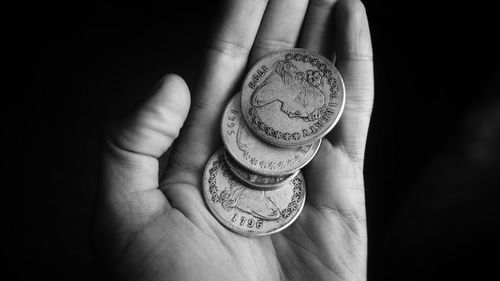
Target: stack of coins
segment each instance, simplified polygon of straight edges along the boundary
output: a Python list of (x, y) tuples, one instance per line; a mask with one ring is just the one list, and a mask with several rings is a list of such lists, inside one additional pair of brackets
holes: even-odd
[(304, 49), (290, 49), (272, 53), (263, 58), (252, 67), (245, 78), (240, 92), (233, 96), (227, 105), (223, 114), (221, 128), (221, 135), (225, 147), (215, 152), (206, 165), (203, 180), (203, 193), (209, 209), (222, 225), (237, 233), (250, 236), (260, 236), (275, 233), (288, 227), (299, 215), (304, 205), (306, 193), (306, 185), (300, 169), (309, 163), (318, 151), (322, 139), (335, 125), (341, 116), (345, 101), (345, 91), (343, 82), (339, 72), (330, 61), (318, 54)]

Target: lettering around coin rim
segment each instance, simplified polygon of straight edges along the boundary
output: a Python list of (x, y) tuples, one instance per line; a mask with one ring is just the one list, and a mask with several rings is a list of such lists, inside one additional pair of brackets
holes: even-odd
[(202, 184), (205, 201), (212, 215), (225, 227), (234, 232), (247, 236), (260, 236), (269, 235), (281, 231), (293, 223), (297, 218), (301, 212), (305, 202), (306, 191), (304, 178), (300, 172), (295, 178), (290, 181), (284, 186), (278, 189), (270, 191), (261, 191), (248, 188), (234, 178), (225, 163), (223, 156), (223, 149), (221, 148), (213, 154), (206, 165)]
[(331, 61), (318, 54), (308, 50), (295, 48), (271, 53), (257, 62), (248, 73), (243, 83), (241, 103), (242, 115), (249, 128), (258, 136), (270, 144), (281, 146), (298, 146), (310, 143), (326, 135), (337, 123), (342, 113), (345, 103), (345, 89), (342, 77)]

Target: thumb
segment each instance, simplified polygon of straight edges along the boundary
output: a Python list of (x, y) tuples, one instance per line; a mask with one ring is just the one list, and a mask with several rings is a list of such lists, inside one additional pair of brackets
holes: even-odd
[(185, 82), (181, 77), (174, 75), (167, 75), (162, 81), (158, 90), (132, 113), (111, 128), (106, 140), (102, 157), (101, 174), (101, 187), (98, 191), (94, 209), (92, 237), (93, 247), (97, 255), (103, 258), (108, 257), (116, 257), (127, 242), (127, 233), (132, 233), (142, 227), (168, 207), (169, 203), (163, 194), (158, 188), (158, 157), (165, 153), (177, 136), (186, 118), (190, 104), (189, 91)]
[(113, 128), (110, 141), (119, 148), (129, 152), (158, 158), (167, 150), (178, 135), (179, 131), (183, 124), (188, 112), (190, 103), (189, 89), (184, 81), (181, 77), (174, 74), (168, 74), (162, 80), (155, 94), (148, 99), (134, 112), (126, 117), (122, 123)]
[[(112, 127), (106, 142), (105, 151), (103, 156), (102, 177), (102, 191), (107, 200), (112, 200), (112, 205), (123, 205), (118, 203), (131, 203), (129, 202), (116, 202), (117, 198), (128, 201), (135, 201), (134, 196), (140, 196), (140, 191), (149, 191), (158, 188), (158, 159), (171, 145), (178, 135), (189, 111), (190, 101), (189, 89), (183, 79), (176, 75), (166, 75), (162, 81), (158, 90), (154, 94), (123, 120)], [(148, 206), (154, 207), (148, 202), (141, 202)]]

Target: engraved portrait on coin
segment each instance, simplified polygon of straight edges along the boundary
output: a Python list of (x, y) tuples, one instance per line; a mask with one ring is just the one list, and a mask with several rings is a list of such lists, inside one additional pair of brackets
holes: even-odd
[(220, 195), (221, 205), (227, 211), (231, 211), (231, 209), (235, 208), (239, 211), (246, 213), (255, 217), (258, 219), (269, 220), (276, 220), (280, 218), (281, 211), (272, 198), (268, 197), (265, 191), (259, 192), (252, 192), (252, 190), (238, 183), (235, 179), (229, 178), (228, 181), (229, 185), (224, 188)]
[(286, 60), (279, 60), (273, 64), (273, 70), (266, 78), (252, 93), (250, 101), (251, 105), (258, 108), (265, 106), (273, 102), (279, 102), (281, 105), (280, 110), (286, 114), (291, 118), (296, 117), (302, 118), (310, 121), (319, 119), (326, 107), (326, 95), (323, 89), (325, 81), (322, 72), (309, 69), (304, 72), (298, 69), (292, 61)]
[(278, 147), (265, 142), (252, 133), (246, 124), (242, 119), (240, 105), (240, 100), (241, 96), (238, 92), (229, 102), (224, 111), (221, 124), (221, 133), (222, 139), (227, 151), (238, 164), (255, 174), (267, 176), (283, 176), (292, 174), (310, 162), (318, 150), (321, 143), (321, 139), (316, 140), (315, 142), (297, 147)]
[(281, 146), (300, 146), (311, 142), (326, 135), (334, 126), (342, 113), (345, 101), (345, 91), (343, 82), (339, 72), (330, 61), (318, 54), (304, 49), (290, 49), (269, 54), (254, 65), (245, 78), (242, 89), (241, 106), (244, 119), (252, 132), (271, 144)]
[(306, 192), (304, 179), (300, 171), (295, 178), (287, 182), (277, 189), (268, 191), (257, 190), (249, 188), (235, 178), (229, 171), (224, 159), (223, 149), (219, 149), (212, 156), (207, 163), (203, 178), (203, 192), (206, 204), (211, 212), (221, 224), (233, 231), (244, 235), (253, 236), (260, 236), (275, 233), (282, 230), (290, 225), (299, 215), (304, 205)]

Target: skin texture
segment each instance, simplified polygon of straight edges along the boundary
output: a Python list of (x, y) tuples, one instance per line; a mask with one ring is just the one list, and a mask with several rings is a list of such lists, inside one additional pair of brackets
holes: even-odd
[[(373, 99), (373, 77), (372, 54), (368, 24), (364, 7), (359, 0), (312, 0), (308, 1), (272, 0), (240, 0), (227, 2), (211, 47), (207, 50), (206, 59), (197, 88), (191, 93), (181, 77), (174, 75), (165, 76), (157, 92), (127, 117), (110, 129), (102, 157), (102, 180), (95, 208), (92, 237), (96, 257), (107, 273), (118, 280), (366, 280), (367, 243), (363, 173), (363, 158)], [(201, 179), (206, 162), (213, 152), (222, 146), (219, 133), (220, 119), (224, 106), (237, 88), (247, 68), (268, 52), (291, 47), (301, 47), (316, 51), (332, 59), (335, 51), (336, 64), (345, 80), (347, 96), (345, 111), (336, 128), (326, 137), (316, 157), (304, 170), (308, 191), (308, 198), (302, 213), (295, 223), (281, 233), (259, 238), (248, 238), (231, 232), (225, 228), (211, 215), (204, 202), (201, 191)], [(160, 171), (159, 158), (170, 148), (166, 170)]]

